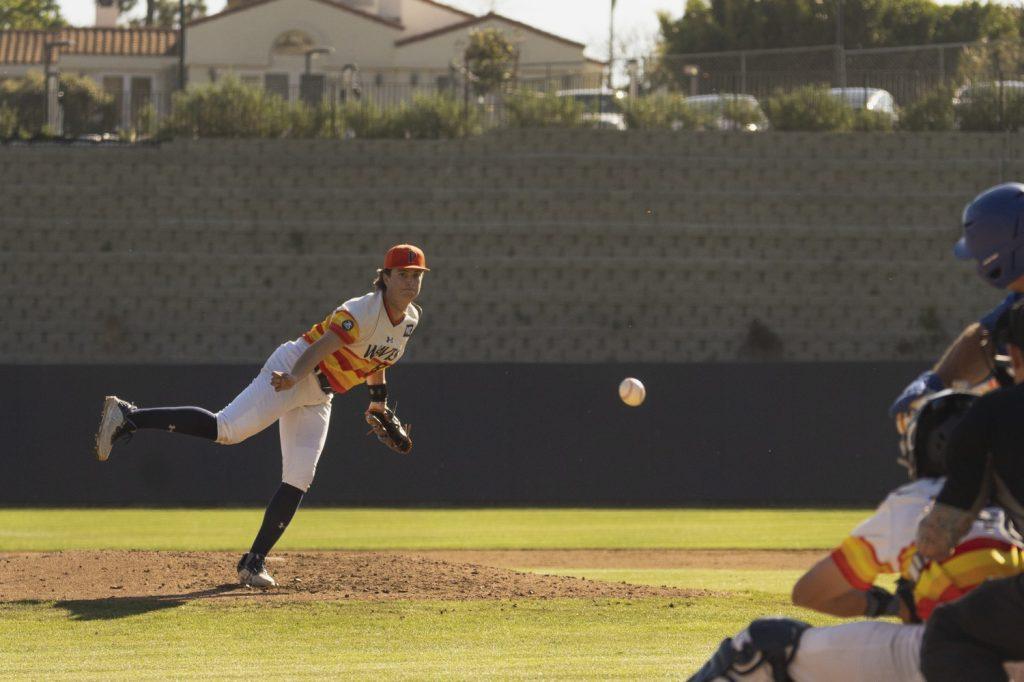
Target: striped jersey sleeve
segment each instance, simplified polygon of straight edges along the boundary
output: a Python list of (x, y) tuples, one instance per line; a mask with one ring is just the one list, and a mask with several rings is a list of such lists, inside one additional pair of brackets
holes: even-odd
[(874, 546), (871, 541), (863, 537), (852, 535), (846, 538), (832, 553), (832, 558), (843, 576), (852, 587), (862, 590), (869, 590), (879, 575), (894, 572), (893, 566), (880, 560)]
[(898, 572), (900, 553), (910, 532), (909, 528), (904, 532), (897, 532), (896, 526), (900, 524), (899, 506), (895, 495), (891, 495), (878, 507), (875, 514), (857, 526), (851, 533), (831, 554), (833, 560), (848, 583), (856, 589), (866, 590), (871, 587), (879, 575)]

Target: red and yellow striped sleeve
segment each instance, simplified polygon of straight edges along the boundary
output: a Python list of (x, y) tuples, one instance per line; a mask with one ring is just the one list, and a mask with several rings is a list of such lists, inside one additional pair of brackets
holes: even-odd
[(849, 536), (830, 554), (833, 560), (848, 583), (856, 589), (869, 590), (880, 573), (894, 573), (894, 568), (878, 560), (874, 546), (867, 539), (857, 536)]
[(338, 335), (345, 344), (352, 344), (356, 342), (359, 337), (359, 330), (358, 323), (354, 317), (347, 311), (342, 309), (337, 311), (327, 320), (328, 328), (333, 332)]
[(923, 619), (927, 619), (937, 605), (959, 598), (988, 579), (1010, 577), (1024, 572), (1024, 559), (1019, 548), (1004, 542), (988, 538), (974, 538), (958, 545), (951, 557), (940, 562), (931, 562), (920, 575), (915, 586), (915, 598), (918, 614)]

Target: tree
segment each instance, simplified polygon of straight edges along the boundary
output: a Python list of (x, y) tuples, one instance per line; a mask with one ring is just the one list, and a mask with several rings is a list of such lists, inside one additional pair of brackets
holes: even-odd
[[(177, 28), (179, 24), (179, 0), (147, 0), (147, 15), (143, 20), (135, 19), (129, 22), (131, 26), (137, 27), (141, 26), (167, 28)], [(206, 16), (207, 9), (205, 0), (187, 0), (185, 4), (186, 22)]]
[[(660, 52), (664, 55), (711, 51), (826, 45), (835, 44), (837, 0), (687, 0), (686, 11), (677, 21), (662, 14)], [(1020, 35), (1024, 13), (1020, 8), (996, 3), (983, 4), (974, 0), (955, 6), (941, 5), (934, 0), (843, 0), (843, 43), (849, 48), (914, 45), (942, 42), (968, 42), (980, 39)]]
[(468, 72), (472, 77), (474, 90), (478, 95), (494, 92), (513, 79), (518, 65), (518, 49), (500, 30), (490, 28), (472, 31), (469, 36), (469, 41), (464, 53), (464, 61)]
[(61, 14), (58, 0), (0, 0), (0, 30), (25, 29), (53, 29), (68, 25)]

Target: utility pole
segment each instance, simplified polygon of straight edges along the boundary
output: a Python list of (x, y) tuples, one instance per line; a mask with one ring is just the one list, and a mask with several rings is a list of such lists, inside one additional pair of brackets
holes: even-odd
[(614, 49), (614, 38), (615, 34), (614, 27), (614, 13), (616, 0), (610, 0), (609, 32), (609, 36), (608, 89), (614, 88), (613, 80), (615, 47)]
[(844, 40), (843, 27), (843, 0), (836, 0), (837, 4), (836, 33), (836, 47), (837, 73), (838, 87), (845, 88), (847, 84)]
[(178, 80), (179, 90), (184, 90), (186, 86), (185, 51), (185, 37), (186, 11), (185, 0), (179, 0), (179, 38), (178, 36), (179, 49)]

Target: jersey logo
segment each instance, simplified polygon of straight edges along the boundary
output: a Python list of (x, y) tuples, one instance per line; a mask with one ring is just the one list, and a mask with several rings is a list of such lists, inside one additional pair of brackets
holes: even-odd
[(352, 331), (354, 324), (352, 320), (347, 319), (342, 322), (341, 327), (346, 331)]
[(386, 336), (386, 344), (394, 344), (395, 342), (394, 338), (389, 336)]
[(399, 349), (383, 345), (379, 346), (375, 345), (368, 345), (363, 357), (368, 360), (376, 360), (385, 363), (392, 363), (396, 361), (399, 355)]
[(411, 336), (416, 325), (411, 323), (405, 326), (404, 338), (408, 338)]

